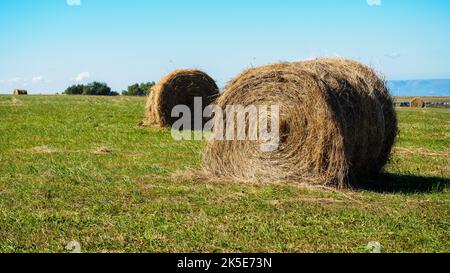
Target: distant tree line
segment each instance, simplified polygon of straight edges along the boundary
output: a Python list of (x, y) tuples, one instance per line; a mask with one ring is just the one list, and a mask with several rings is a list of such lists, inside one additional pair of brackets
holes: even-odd
[(97, 82), (93, 82), (85, 85), (81, 84), (77, 85), (73, 85), (69, 87), (65, 90), (64, 94), (71, 95), (81, 95), (102, 96), (117, 96), (120, 94), (117, 92), (112, 91), (110, 87), (105, 83)]
[[(73, 85), (69, 87), (65, 90), (63, 94), (70, 95), (79, 95), (102, 96), (117, 96), (121, 95), (117, 92), (112, 90), (106, 83), (97, 82), (93, 82), (88, 84), (81, 84)], [(152, 89), (156, 82), (149, 82), (147, 83), (143, 83), (139, 84), (137, 83), (129, 86), (126, 90), (122, 91), (122, 96), (146, 96), (150, 93)]]
[(149, 95), (151, 91), (155, 84), (155, 82), (147, 82), (149, 83), (134, 84), (128, 87), (126, 91), (125, 89), (122, 93), (122, 95), (127, 96), (145, 96)]

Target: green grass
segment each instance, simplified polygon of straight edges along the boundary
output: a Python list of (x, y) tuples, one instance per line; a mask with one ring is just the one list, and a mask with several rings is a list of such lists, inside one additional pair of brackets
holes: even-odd
[[(65, 247), (72, 240), (79, 241), (86, 252), (363, 252), (370, 241), (380, 241), (385, 252), (449, 252), (450, 195), (448, 185), (450, 178), (450, 109), (399, 109), (401, 133), (397, 150), (384, 176), (373, 182), (376, 186), (345, 192), (303, 188), (292, 184), (269, 184), (265, 185), (192, 181), (172, 178), (172, 174), (186, 168), (199, 168), (203, 142), (173, 141), (169, 131), (140, 127), (145, 100), (141, 98), (111, 98), (52, 96), (0, 96), (0, 252), (66, 252)], [(95, 154), (98, 147), (109, 147), (112, 153)]]

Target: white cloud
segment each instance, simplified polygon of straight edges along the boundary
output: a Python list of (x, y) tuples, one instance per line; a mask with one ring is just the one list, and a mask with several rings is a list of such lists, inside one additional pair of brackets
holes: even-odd
[(382, 0), (367, 0), (367, 4), (370, 6), (381, 6), (382, 2)]
[(22, 79), (18, 77), (14, 77), (16, 78), (13, 78), (5, 80), (0, 80), (0, 83), (16, 83), (22, 81)]
[(66, 0), (67, 4), (67, 5), (72, 6), (81, 6), (81, 0)]
[(21, 78), (19, 77), (16, 77), (9, 79), (8, 82), (13, 83), (17, 83), (21, 81)]
[(15, 78), (5, 79), (7, 80), (2, 79), (0, 80), (0, 84), (5, 84), (10, 85), (17, 84), (22, 82), (22, 79), (19, 77), (13, 77)]
[(36, 76), (32, 78), (32, 83), (35, 84), (39, 83), (43, 81), (43, 77), (41, 76)]
[(399, 53), (395, 52), (391, 53), (384, 55), (388, 58), (395, 59), (402, 57), (401, 56)]
[(80, 82), (84, 80), (89, 79), (91, 76), (89, 72), (83, 72), (79, 73), (75, 78), (75, 81)]

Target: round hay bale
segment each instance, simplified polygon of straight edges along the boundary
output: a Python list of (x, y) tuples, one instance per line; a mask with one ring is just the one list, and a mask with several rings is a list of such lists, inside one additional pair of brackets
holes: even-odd
[(28, 95), (28, 91), (26, 90), (19, 89), (15, 89), (13, 93), (13, 95)]
[(410, 106), (413, 108), (425, 108), (426, 104), (422, 99), (418, 98), (415, 98), (411, 101)]
[[(214, 80), (204, 72), (194, 69), (187, 70), (176, 70), (162, 78), (158, 84), (154, 87), (147, 100), (145, 125), (154, 125), (162, 127), (170, 127), (175, 123), (178, 118), (171, 118), (172, 109), (178, 105), (185, 105), (189, 107), (193, 114), (194, 106), (194, 98), (201, 97), (203, 101), (203, 109), (212, 103), (219, 95), (219, 90)], [(192, 115), (192, 128), (197, 129), (202, 128), (194, 128), (194, 115)], [(205, 123), (207, 119), (202, 122)]]
[[(396, 115), (391, 97), (384, 81), (379, 78), (373, 70), (356, 62), (343, 59), (325, 58), (299, 63), (279, 63), (247, 70), (229, 83), (217, 103), (223, 110), (228, 105), (278, 105), (280, 109), (279, 121), (280, 127), (280, 145), (276, 151), (266, 152), (260, 149), (260, 141), (245, 140), (235, 141), (217, 140), (216, 134), (208, 144), (204, 157), (204, 170), (206, 174), (214, 177), (234, 180), (267, 182), (280, 181), (306, 182), (322, 185), (331, 185), (341, 188), (351, 187), (359, 178), (378, 174), (389, 158), (398, 131)], [(226, 124), (226, 116), (222, 119)]]

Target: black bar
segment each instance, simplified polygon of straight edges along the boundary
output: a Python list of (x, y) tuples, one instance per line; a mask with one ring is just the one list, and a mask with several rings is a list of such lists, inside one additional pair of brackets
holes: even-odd
[(358, 272), (365, 272), (375, 270), (385, 271), (387, 265), (391, 268), (396, 264), (404, 270), (408, 268), (415, 269), (428, 264), (435, 266), (443, 265), (448, 258), (447, 254), (438, 255), (400, 254), (5, 254), (0, 256), (0, 262), (5, 269), (8, 263), (17, 271), (22, 267), (27, 268), (31, 267), (35, 271), (39, 269), (61, 271), (68, 269), (79, 272), (86, 272), (94, 266), (104, 271), (109, 270), (129, 272), (153, 272), (157, 269), (163, 269), (169, 272), (279, 272), (318, 272), (332, 269), (333, 271), (354, 269)]

